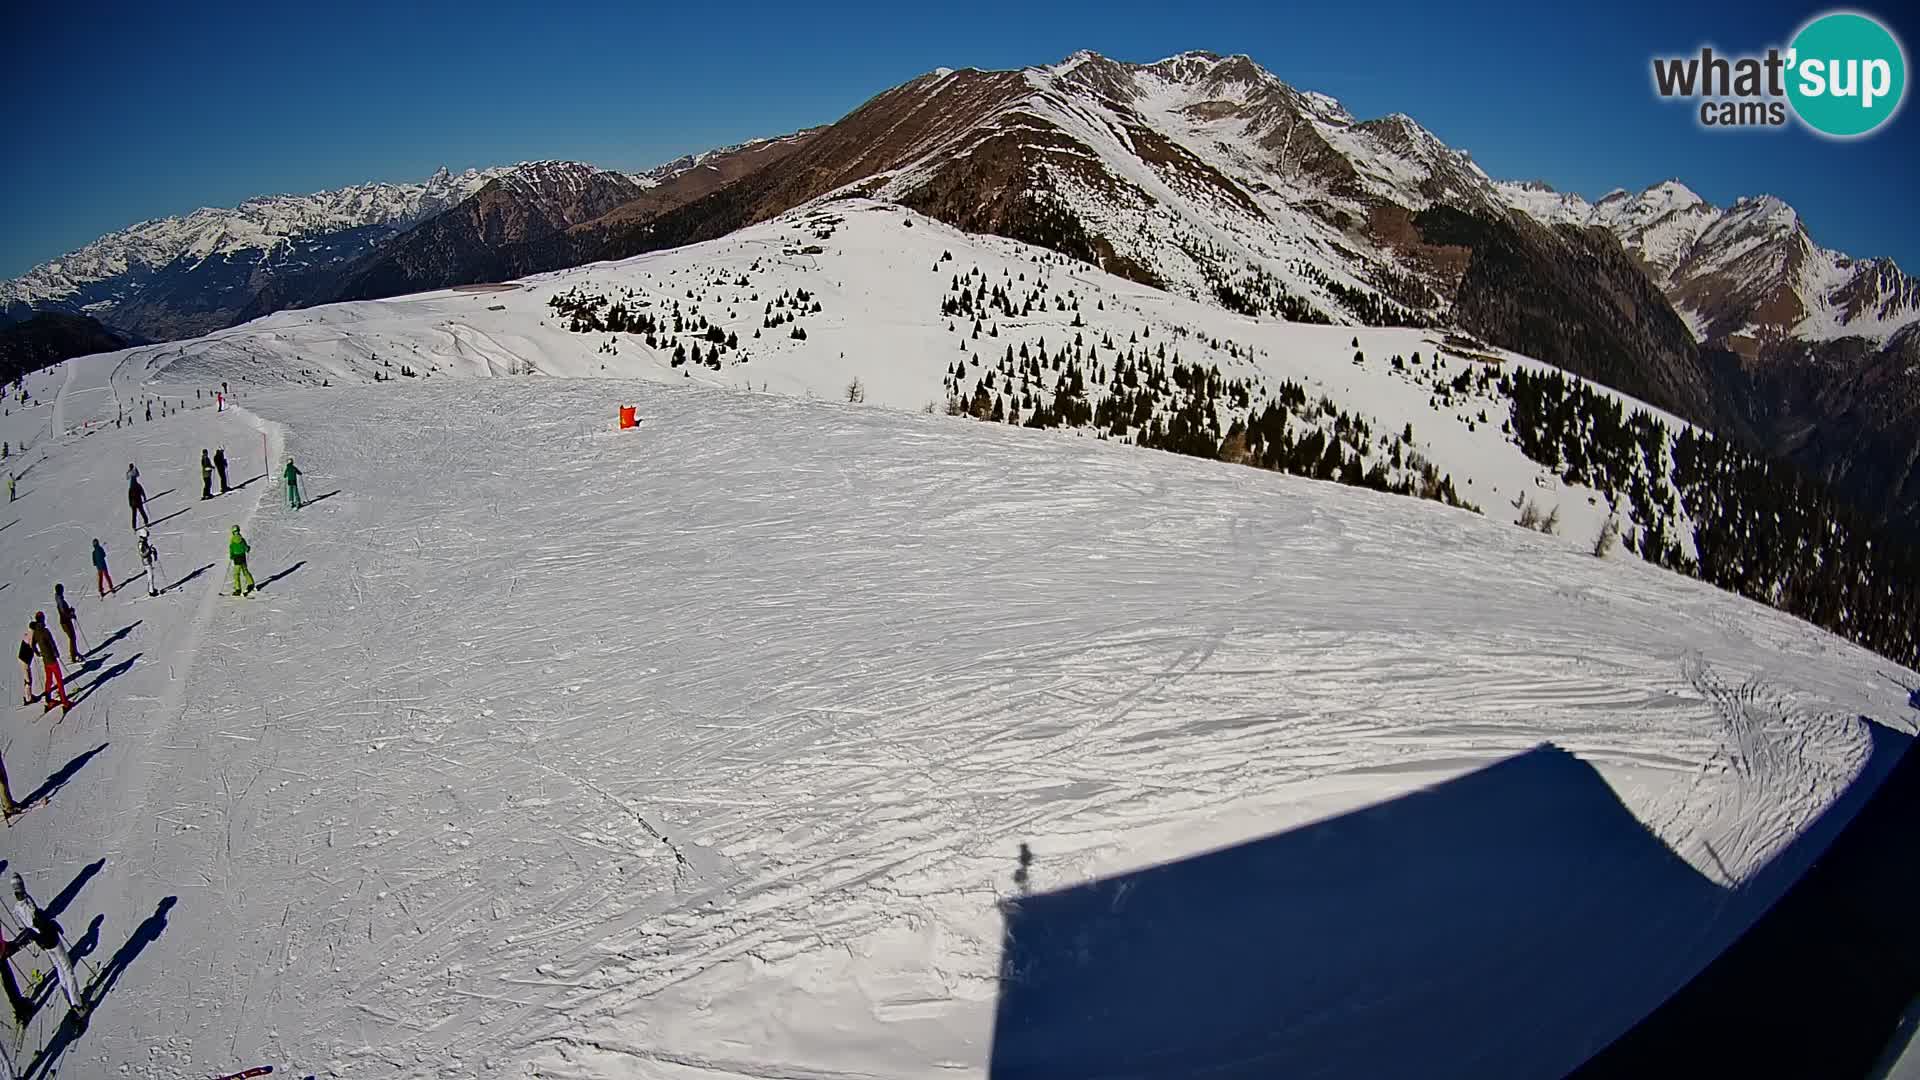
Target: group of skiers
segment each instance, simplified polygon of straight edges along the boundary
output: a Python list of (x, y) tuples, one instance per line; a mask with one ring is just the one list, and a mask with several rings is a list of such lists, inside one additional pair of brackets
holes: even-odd
[(230, 491), (227, 473), (227, 462), (223, 447), (215, 450), (210, 457), (207, 450), (202, 449), (201, 470), (203, 481), (203, 492), (201, 498), (204, 500), (213, 498), (215, 494), (212, 490), (212, 482), (217, 472), (220, 485), (219, 494), (224, 495)]
[[(21, 639), (18, 653), (23, 671), (23, 706), (42, 701), (44, 714), (59, 705), (64, 714), (72, 708), (58, 642), (48, 624), (45, 611), (36, 611)], [(137, 465), (129, 463), (126, 473), (131, 527), (135, 530), (140, 560), (145, 570), (150, 598), (170, 587), (162, 583), (163, 564), (152, 538), (152, 523), (146, 507), (147, 498)], [(259, 587), (247, 563), (252, 547), (236, 524), (227, 537), (233, 596), (251, 596)], [(54, 590), (56, 620), (66, 640), (68, 663), (80, 664), (78, 615), (67, 599), (63, 583), (56, 583)], [(99, 538), (92, 539), (91, 560), (96, 572), (97, 594), (103, 599), (116, 591), (105, 546)], [(218, 473), (222, 494), (229, 492), (224, 451), (202, 452), (203, 498), (212, 498), (211, 478)], [(304, 504), (299, 483), (302, 473), (290, 457), (282, 470), (290, 508), (298, 511)], [(4, 762), (0, 762), (0, 811), (9, 819), (20, 812), (7, 785)], [(37, 659), (42, 669), (41, 689), (36, 693), (33, 667)]]
[[(5, 904), (17, 920), (14, 932), (0, 925), (0, 982), (17, 1020), (24, 1023), (34, 1009), (30, 998), (20, 993), (10, 959), (28, 949), (38, 949), (47, 959), (76, 1024), (85, 1025), (91, 1008), (75, 975), (72, 949), (58, 923), (32, 900), (19, 873), (10, 876), (11, 899)], [(51, 626), (45, 611), (36, 611), (20, 641), (19, 656), (23, 670), (23, 707), (41, 701), (43, 716), (58, 705), (64, 715), (74, 706), (66, 685), (61, 643), (64, 638), (66, 663), (78, 666), (83, 661), (79, 645), (84, 636), (62, 582), (54, 585), (54, 620)], [(134, 531), (151, 598), (165, 591), (160, 556), (153, 539), (147, 494), (136, 465), (129, 463), (126, 473), (130, 528)], [(251, 546), (238, 525), (233, 525), (227, 537), (233, 596), (251, 596), (259, 587), (248, 565)], [(213, 480), (217, 477), (221, 496), (232, 491), (223, 447), (201, 453), (202, 499), (214, 498)], [(90, 552), (100, 598), (104, 599), (116, 591), (104, 543), (94, 537)], [(300, 485), (302, 472), (289, 457), (282, 471), (290, 509), (299, 510), (305, 505)], [(0, 759), (0, 813), (9, 823), (28, 808), (16, 802)], [(0, 1080), (12, 1080), (15, 1065), (8, 1054), (0, 1052)], [(34, 670), (36, 660), (41, 668), (40, 689), (36, 692)], [(224, 409), (225, 385), (216, 398), (217, 408)], [(8, 496), (14, 498), (14, 476), (8, 475)]]

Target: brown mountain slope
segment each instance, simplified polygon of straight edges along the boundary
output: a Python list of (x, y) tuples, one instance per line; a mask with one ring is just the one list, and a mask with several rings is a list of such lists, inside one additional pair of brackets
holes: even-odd
[(681, 207), (635, 222), (608, 216), (536, 244), (530, 262), (551, 267), (607, 259), (710, 239), (837, 191), (886, 197), (959, 227), (1035, 243), (1141, 281), (1245, 311), (1305, 320), (1417, 325), (1456, 320), (1491, 341), (1542, 356), (1695, 420), (1723, 426), (1732, 418), (1715, 402), (1713, 379), (1685, 327), (1614, 239), (1600, 230), (1552, 230), (1508, 209), (1483, 172), (1404, 116), (1357, 122), (1329, 98), (1295, 91), (1244, 58), (1191, 54), (1141, 66), (1082, 53), (1054, 69), (934, 72), (876, 96), (789, 156)]

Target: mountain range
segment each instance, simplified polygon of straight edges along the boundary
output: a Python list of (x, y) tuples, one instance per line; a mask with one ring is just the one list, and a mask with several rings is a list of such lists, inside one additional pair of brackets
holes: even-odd
[(1134, 280), (1251, 315), (1343, 324), (1452, 326), (1587, 376), (1795, 463), (1887, 521), (1920, 524), (1920, 287), (1889, 260), (1857, 260), (1817, 245), (1791, 206), (1765, 195), (1716, 208), (1675, 180), (1589, 202), (1539, 184), (1499, 181), (1403, 113), (1362, 121), (1329, 96), (1291, 87), (1246, 57), (1192, 52), (1141, 65), (1081, 52), (1057, 64), (1014, 71), (937, 70), (883, 92), (832, 125), (684, 159), (638, 175), (554, 161), (248, 203), (134, 226), (0, 286), (0, 309), (15, 318), (37, 310), (83, 311), (111, 327), (152, 339), (193, 335), (279, 309), (502, 279), (715, 238), (814, 200), (855, 194), (900, 204), (960, 228), (1041, 245)]

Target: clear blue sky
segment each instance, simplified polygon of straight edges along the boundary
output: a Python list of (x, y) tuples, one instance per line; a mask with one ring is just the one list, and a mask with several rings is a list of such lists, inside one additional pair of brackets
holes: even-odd
[[(1000, 68), (1055, 61), (1082, 47), (1137, 61), (1195, 48), (1249, 55), (1292, 85), (1334, 94), (1361, 118), (1403, 110), (1500, 177), (1535, 178), (1590, 196), (1678, 176), (1713, 202), (1772, 192), (1796, 206), (1819, 242), (1861, 256), (1890, 255), (1920, 273), (1920, 219), (1914, 212), (1920, 109), (1910, 105), (1874, 138), (1850, 143), (1823, 141), (1799, 131), (1715, 134), (1698, 130), (1687, 108), (1653, 99), (1648, 58), (1714, 46), (1738, 52), (1781, 43), (1823, 5), (1729, 4), (1557, 5), (1328, 4), (1297, 12), (1272, 4), (998, 3), (809, 5), (574, 3), (536, 11), (531, 5), (313, 4), (279, 11), (251, 2), (97, 5), (26, 0), (11, 10), (0, 62), (7, 154), (0, 170), (0, 275), (8, 276), (128, 223), (273, 192), (317, 190), (372, 179), (421, 179), (433, 170), (563, 157), (619, 168), (642, 168), (694, 150), (834, 120), (880, 90), (938, 66)], [(1920, 19), (1869, 5), (1916, 52)]]

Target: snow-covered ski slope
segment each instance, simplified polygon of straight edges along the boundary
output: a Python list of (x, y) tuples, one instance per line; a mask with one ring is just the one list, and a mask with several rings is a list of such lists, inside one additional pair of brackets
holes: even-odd
[[(1027, 244), (961, 232), (891, 204), (844, 198), (826, 201), (716, 241), (538, 276), (511, 285), (283, 312), (199, 339), (132, 350), (137, 359), (197, 384), (357, 383), (410, 366), (423, 378), (535, 373), (564, 376), (635, 376), (838, 400), (858, 377), (870, 403), (906, 409), (945, 408), (950, 366), (963, 362), (962, 397), (1010, 351), (1087, 347), (1107, 372), (1121, 353), (1176, 358), (1252, 383), (1256, 402), (1288, 380), (1371, 423), (1377, 455), (1412, 424), (1414, 449), (1453, 478), (1462, 498), (1510, 521), (1522, 496), (1560, 513), (1561, 535), (1570, 546), (1589, 547), (1608, 514), (1607, 502), (1593, 489), (1565, 485), (1528, 460), (1502, 431), (1507, 400), (1479, 390), (1441, 394), (1435, 388), (1460, 378), (1547, 366), (1495, 348), (1448, 346), (1445, 332), (1296, 324), (1244, 316), (1132, 283)], [(689, 326), (672, 340), (710, 350), (692, 321), (703, 317), (737, 339), (716, 368), (691, 363), (677, 368), (664, 333), (655, 349), (634, 333), (576, 333), (550, 300), (569, 296), (597, 297), (667, 321), (677, 303)], [(1043, 300), (1013, 316), (981, 313), (981, 337), (973, 337), (974, 317), (941, 314), (956, 279), (971, 275), (972, 286)], [(772, 305), (803, 291), (822, 308), (770, 329), (763, 323), (792, 309)], [(1048, 400), (1057, 372), (1048, 368), (1042, 380), (1018, 385)], [(1681, 543), (1692, 544), (1682, 518)], [(1676, 435), (1681, 423), (1662, 415)]]
[[(53, 790), (5, 834), (6, 854), (85, 947), (105, 993), (86, 1034), (69, 1040), (48, 1004), (27, 1037), (68, 1076), (201, 1077), (261, 1064), (320, 1077), (1070, 1076), (1127, 1059), (1147, 1074), (1531, 1076), (1559, 1074), (1656, 1005), (1769, 903), (1851, 813), (1913, 729), (1909, 673), (1806, 624), (1632, 559), (1599, 560), (1503, 522), (1434, 504), (1048, 432), (669, 380), (463, 379), (244, 391), (242, 414), (199, 408), (122, 428), (101, 424), (149, 378), (143, 352), (75, 360), (33, 384), (65, 387), (59, 402), (5, 420), (53, 431), (0, 531), (6, 616), (19, 625), (66, 580), (97, 656), (64, 723), (17, 710), (4, 733), (14, 791)], [(127, 578), (124, 468), (140, 461), (169, 573), (201, 575), (164, 596), (90, 597), (85, 541), (99, 535)], [(254, 477), (261, 431), (305, 468), (310, 507), (290, 512), (270, 478), (202, 504), (197, 449), (225, 444), (239, 481)], [(238, 522), (252, 541), (261, 597), (223, 596), (224, 533)], [(446, 297), (307, 313), (316, 325), (465, 302)], [(884, 382), (886, 357), (849, 351), (848, 370)], [(612, 429), (619, 404), (639, 406), (638, 430)], [(243, 355), (186, 345), (202, 365)]]

